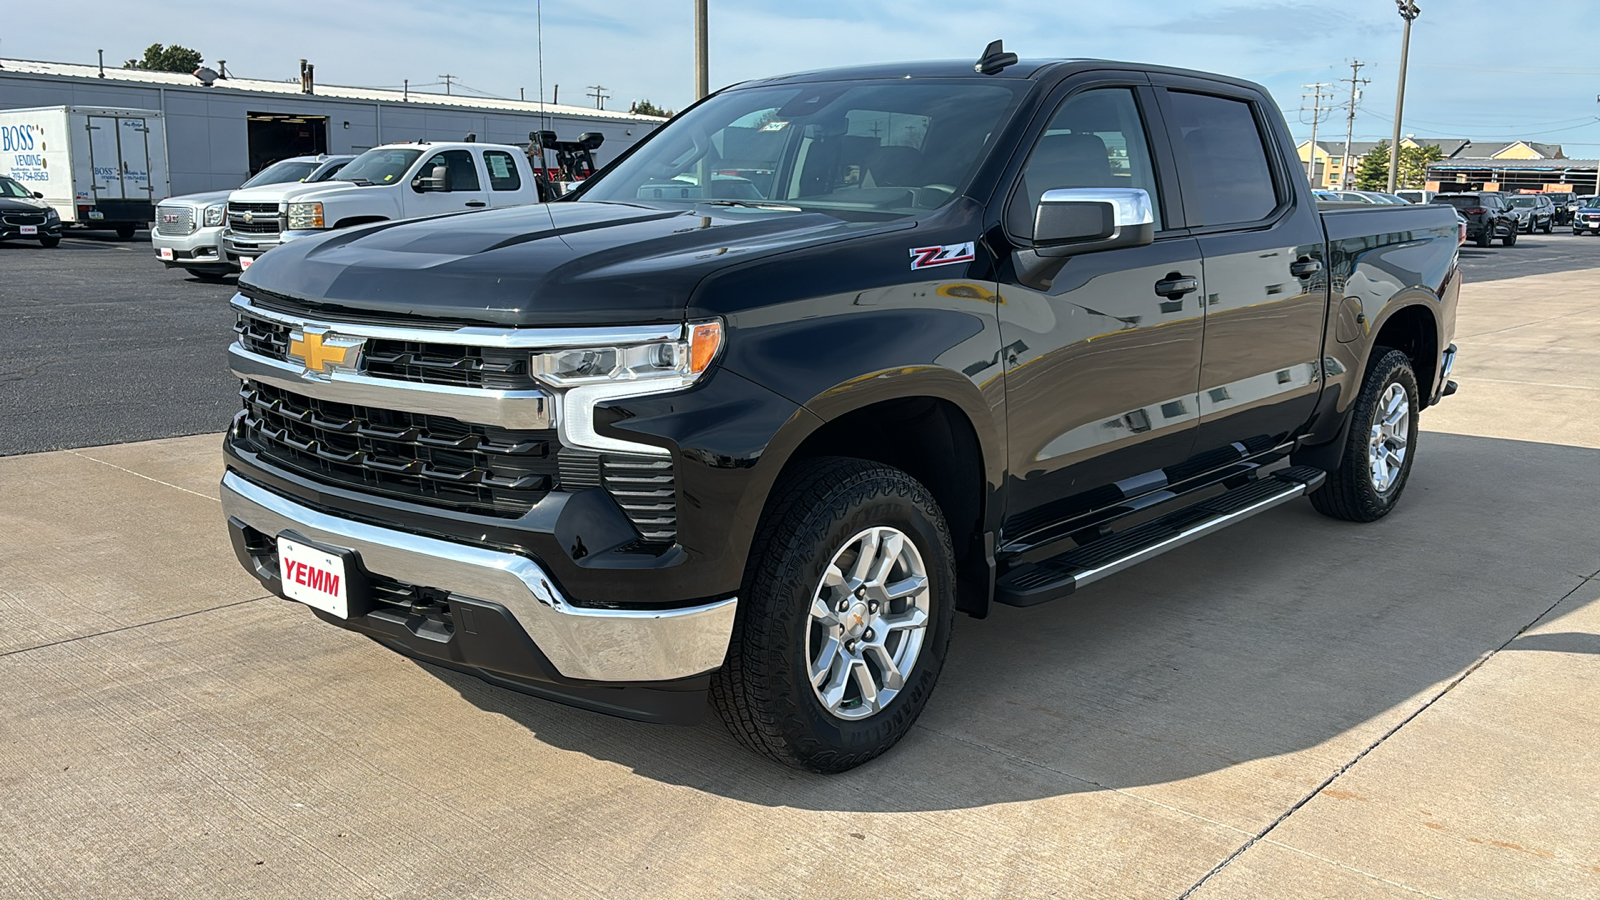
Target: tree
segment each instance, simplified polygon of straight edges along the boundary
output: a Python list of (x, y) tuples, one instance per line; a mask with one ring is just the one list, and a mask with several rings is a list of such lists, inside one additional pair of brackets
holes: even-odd
[(1425, 147), (1401, 147), (1397, 183), (1398, 187), (1419, 189), (1425, 187), (1427, 180), (1427, 171), (1430, 164), (1444, 160), (1444, 155), (1439, 145), (1429, 145)]
[(657, 106), (647, 99), (643, 99), (634, 103), (631, 111), (639, 115), (652, 116), (657, 116), (665, 118), (671, 118), (675, 113)]
[(1387, 189), (1390, 151), (1388, 141), (1378, 143), (1371, 151), (1361, 157), (1356, 168), (1354, 188), (1358, 190), (1380, 191)]
[(142, 59), (129, 59), (123, 68), (189, 74), (199, 68), (203, 60), (203, 56), (200, 52), (174, 44), (166, 47), (159, 43), (155, 43), (146, 48)]

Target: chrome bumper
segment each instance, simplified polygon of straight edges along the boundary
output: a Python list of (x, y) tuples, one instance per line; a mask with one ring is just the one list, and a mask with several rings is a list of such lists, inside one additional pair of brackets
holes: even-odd
[(229, 472), (224, 477), (220, 492), (225, 515), (271, 537), (289, 529), (314, 542), (355, 551), (367, 570), (404, 583), (437, 588), (451, 593), (504, 606), (562, 676), (575, 680), (629, 682), (667, 681), (701, 674), (717, 668), (724, 662), (738, 599), (732, 598), (701, 606), (666, 610), (616, 610), (576, 607), (562, 597), (541, 567), (527, 557), (350, 521), (307, 508)]

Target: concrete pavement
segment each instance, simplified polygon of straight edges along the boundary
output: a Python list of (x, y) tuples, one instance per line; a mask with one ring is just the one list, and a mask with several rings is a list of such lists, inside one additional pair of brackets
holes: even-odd
[(1600, 426), (1590, 408), (1600, 364), (1600, 271), (1583, 271), (1467, 285), (1458, 332), (1460, 393), (1424, 415), (1417, 468), (1401, 509), (1375, 526), (1336, 524), (1295, 503), (1097, 585), (1068, 602), (957, 622), (949, 663), (930, 707), (901, 748), (860, 770), (827, 779), (783, 770), (741, 751), (718, 726), (655, 728), (564, 708), (406, 660), (261, 592), (228, 551), (215, 495), (217, 435), (0, 459), (0, 897), (643, 896), (1600, 897), (1600, 717), (1593, 699), (1600, 666)]

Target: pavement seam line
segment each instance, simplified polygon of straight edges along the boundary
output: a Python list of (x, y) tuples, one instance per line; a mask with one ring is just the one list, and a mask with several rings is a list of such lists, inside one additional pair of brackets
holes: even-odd
[(220, 498), (210, 496), (148, 476), (133, 470), (93, 457), (75, 450), (70, 449), (65, 452), (75, 456), (104, 465), (152, 482), (159, 484), (199, 497), (220, 503)]
[(1264, 840), (1271, 832), (1405, 726), (1431, 707), (1510, 644), (1540, 622), (1560, 605), (1579, 591), (1591, 579), (1585, 579), (1562, 595), (1547, 608), (1500, 645), (1484, 653), (1465, 670), (1425, 702), (1381, 735), (1353, 758), (1343, 765), (1244, 844), (1219, 863), (1209, 872), (1176, 899), (1183, 900), (1190, 897), (1208, 881), (1254, 845)]
[(1383, 877), (1332, 859), (1327, 858), (1300, 848), (1268, 838), (1262, 842), (1323, 862), (1338, 868), (1435, 900), (1446, 900), (1448, 899)]
[(147, 627), (220, 610), (273, 598), (277, 595), (263, 595), (203, 609), (178, 614), (147, 622), (137, 623), (120, 627), (8, 651), (0, 652), (0, 661), (13, 656), (93, 638)]
[(1100, 790), (1107, 791), (1138, 800), (1178, 814), (1242, 834), (1250, 834), (1245, 829), (1124, 789), (1113, 787), (1078, 776), (1003, 749), (919, 724), (916, 728), (1000, 755), (1007, 759), (1079, 782)]

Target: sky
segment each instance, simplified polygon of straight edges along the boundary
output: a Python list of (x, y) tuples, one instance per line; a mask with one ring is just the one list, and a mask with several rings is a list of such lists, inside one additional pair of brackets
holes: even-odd
[[(300, 57), (315, 63), (318, 83), (421, 90), (443, 92), (440, 75), (451, 74), (458, 92), (531, 99), (555, 92), (563, 103), (590, 105), (589, 85), (605, 85), (609, 109), (624, 109), (640, 98), (677, 110), (693, 99), (693, 4), (691, 0), (481, 0), (469, 3), (410, 0), (290, 0), (245, 4), (175, 0), (74, 0), (70, 5), (9, 3), (0, 23), (0, 57), (91, 64), (103, 48), (109, 65), (139, 56), (149, 43), (177, 43), (201, 51), (209, 65), (222, 58), (237, 77), (296, 80)], [(1318, 139), (1344, 140), (1351, 60), (1360, 59), (1366, 84), (1356, 110), (1355, 140), (1387, 139), (1392, 128), (1403, 22), (1393, 0), (1268, 0), (1259, 3), (1224, 0), (967, 0), (709, 0), (710, 74), (712, 89), (746, 79), (840, 65), (938, 58), (976, 59), (988, 40), (999, 38), (1025, 58), (1091, 57), (1132, 60), (1213, 71), (1261, 82), (1273, 92), (1298, 140), (1310, 136), (1310, 113), (1300, 111), (1305, 83), (1332, 82)], [(1600, 38), (1600, 0), (1417, 0), (1423, 12), (1413, 28), (1403, 134), (1494, 141), (1522, 139), (1562, 144), (1569, 158), (1600, 158), (1600, 60), (1585, 51)]]

